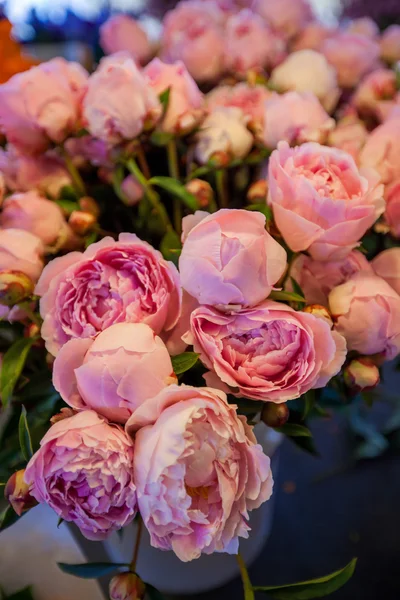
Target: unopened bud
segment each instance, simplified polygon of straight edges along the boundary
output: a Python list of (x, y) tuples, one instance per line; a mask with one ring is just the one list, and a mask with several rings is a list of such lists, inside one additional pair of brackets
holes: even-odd
[(60, 412), (50, 418), (50, 423), (54, 424), (67, 418), (74, 416), (77, 412), (71, 408), (67, 407), (63, 407), (65, 408), (61, 408)]
[(96, 217), (92, 214), (88, 212), (78, 211), (73, 211), (71, 214), (68, 222), (72, 230), (76, 233), (80, 235), (84, 235), (92, 229), (96, 222)]
[(210, 166), (219, 167), (223, 167), (227, 166), (230, 162), (231, 158), (229, 154), (227, 152), (223, 151), (215, 151), (211, 156), (208, 162), (212, 165)]
[(100, 210), (98, 205), (94, 199), (89, 196), (85, 196), (79, 199), (79, 206), (81, 210), (81, 211), (89, 213), (93, 215), (97, 218), (98, 218), (100, 214)]
[(261, 419), (264, 423), (270, 427), (275, 428), (283, 426), (287, 421), (289, 417), (289, 410), (286, 403), (276, 404), (272, 402), (266, 402), (263, 408), (261, 415)]
[(372, 389), (378, 385), (380, 380), (380, 376), (378, 368), (371, 358), (367, 357), (359, 357), (361, 358), (354, 359), (345, 367), (343, 375), (346, 386), (356, 393)]
[(23, 301), (33, 293), (34, 285), (32, 281), (25, 273), (18, 271), (0, 271), (0, 304), (7, 306), (13, 306)]
[(40, 327), (35, 323), (31, 323), (25, 327), (24, 330), (24, 337), (27, 338), (33, 338), (39, 335), (40, 335)]
[(25, 468), (14, 473), (9, 479), (6, 484), (4, 492), (5, 497), (16, 513), (20, 516), (25, 512), (36, 505), (37, 501), (29, 494), (29, 487), (24, 478)]
[(124, 572), (126, 573), (121, 573), (113, 577), (110, 582), (109, 589), (110, 600), (143, 600), (146, 592), (146, 587), (142, 580), (135, 574), (130, 572)]
[(322, 305), (314, 304), (310, 305), (308, 305), (304, 308), (304, 312), (309, 313), (324, 320), (326, 322), (327, 322), (331, 329), (333, 326), (333, 321), (331, 315), (328, 310), (327, 308)]
[(201, 208), (206, 208), (212, 202), (214, 195), (213, 189), (210, 184), (206, 181), (199, 179), (194, 179), (186, 184), (186, 190), (190, 193), (195, 196)]
[(260, 179), (252, 184), (249, 189), (247, 193), (247, 201), (250, 203), (255, 203), (266, 202), (268, 191), (268, 184), (266, 179)]

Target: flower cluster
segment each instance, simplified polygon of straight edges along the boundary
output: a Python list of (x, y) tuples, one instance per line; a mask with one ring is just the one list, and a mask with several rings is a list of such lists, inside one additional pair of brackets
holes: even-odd
[[(251, 425), (281, 404), (281, 414), (298, 428), (305, 418), (290, 400), (324, 402), (323, 391), (333, 379), (342, 399), (378, 384), (380, 364), (400, 354), (400, 171), (400, 96), (395, 63), (400, 60), (400, 27), (393, 26), (381, 35), (373, 23), (363, 19), (332, 30), (318, 23), (305, 0), (258, 0), (249, 9), (234, 1), (186, 0), (166, 15), (158, 51), (137, 22), (126, 16), (115, 16), (101, 28), (101, 44), (107, 53), (91, 75), (77, 64), (57, 58), (15, 76), (0, 87), (0, 127), (6, 142), (0, 153), (0, 317), (18, 323), (9, 339), (24, 335), (27, 344), (16, 382), (29, 353), (51, 368), (52, 385), (67, 406), (57, 415), (27, 466), (18, 498), (9, 497), (22, 512), (22, 487), (32, 500), (49, 504), (63, 520), (74, 522), (89, 539), (100, 539), (131, 522), (139, 512), (156, 548), (173, 551), (184, 562), (215, 552), (238, 553), (239, 538), (247, 537), (249, 513), (271, 497), (273, 482), (269, 460), (255, 438)], [(8, 393), (5, 402), (18, 395), (32, 375), (28, 361), (20, 383)], [(5, 369), (16, 354), (15, 348), (4, 356)], [(244, 402), (251, 424), (239, 410)]]

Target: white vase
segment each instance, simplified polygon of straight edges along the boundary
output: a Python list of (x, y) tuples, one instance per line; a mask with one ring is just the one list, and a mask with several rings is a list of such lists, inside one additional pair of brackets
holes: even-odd
[[(173, 552), (164, 552), (151, 547), (148, 532), (144, 531), (140, 547), (137, 570), (143, 580), (153, 585), (166, 594), (192, 594), (205, 592), (225, 584), (239, 575), (235, 557), (227, 554), (204, 555), (189, 563), (182, 563)], [(272, 524), (274, 507), (274, 494), (271, 499), (265, 503), (257, 510), (252, 511), (250, 519), (251, 532), (249, 538), (240, 541), (240, 551), (247, 564), (251, 564), (259, 555), (269, 535)], [(105, 551), (113, 562), (130, 562), (136, 535), (136, 525), (132, 524), (124, 529), (122, 535), (114, 534), (104, 542)], [(276, 473), (278, 463), (276, 450), (281, 441), (282, 435), (266, 427), (263, 423), (259, 423), (254, 430), (258, 440), (264, 450), (272, 459), (272, 471)]]

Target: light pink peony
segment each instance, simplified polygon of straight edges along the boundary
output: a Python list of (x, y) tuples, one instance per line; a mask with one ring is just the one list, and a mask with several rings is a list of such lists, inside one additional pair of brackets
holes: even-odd
[(167, 349), (159, 337), (155, 335), (151, 328), (143, 323), (118, 323), (109, 327), (98, 335), (95, 339), (83, 338), (72, 339), (63, 346), (58, 354), (53, 366), (53, 384), (63, 399), (68, 405), (77, 410), (92, 409), (112, 421), (125, 423), (134, 410), (144, 401), (154, 396), (168, 384), (177, 382)]
[(391, 232), (392, 236), (398, 239), (400, 238), (400, 178), (386, 188), (385, 193), (386, 205), (384, 217), (385, 221), (389, 227)]
[(240, 109), (245, 117), (248, 128), (259, 136), (262, 134), (264, 128), (265, 106), (265, 101), (270, 98), (272, 94), (265, 86), (259, 85), (252, 86), (244, 82), (231, 86), (225, 85), (214, 88), (206, 97), (206, 106), (211, 113), (216, 107), (235, 107)]
[(399, 159), (400, 151), (400, 115), (399, 118), (394, 118), (387, 121), (373, 130), (370, 134), (365, 145), (361, 151), (360, 156), (360, 165), (364, 167), (373, 167), (380, 175), (383, 183), (387, 184), (391, 183), (400, 177), (400, 163)]
[(377, 255), (371, 262), (372, 268), (377, 276), (382, 278), (400, 295), (400, 247), (394, 247), (386, 250)]
[(348, 349), (369, 355), (378, 353), (383, 355), (386, 360), (392, 360), (400, 351), (400, 297), (392, 287), (383, 279), (375, 275), (366, 274), (361, 272), (355, 275), (347, 282), (333, 289), (329, 296), (329, 303), (331, 312), (336, 319), (335, 329), (346, 338)]
[(32, 156), (24, 154), (20, 154), (14, 147), (8, 146), (6, 150), (0, 149), (0, 170), (4, 176), (5, 182), (8, 189), (12, 191), (26, 192), (32, 190), (36, 190), (40, 193), (55, 198), (57, 198), (61, 190), (64, 186), (71, 185), (71, 179), (60, 159), (48, 153), (38, 156)]
[(122, 14), (118, 14), (109, 18), (100, 28), (100, 44), (103, 50), (107, 54), (112, 54), (124, 51), (128, 53), (137, 63), (146, 64), (153, 54), (153, 49), (146, 33), (137, 21), (128, 15)]
[(156, 94), (146, 83), (144, 76), (139, 70), (132, 59), (127, 56), (121, 54), (111, 56), (102, 60), (96, 72), (90, 76), (87, 86), (87, 91), (83, 101), (83, 121), (85, 126), (93, 136), (112, 146), (126, 140), (132, 140), (140, 134), (147, 123), (155, 123), (161, 115), (162, 109)]
[(257, 306), (227, 313), (222, 313), (210, 306), (201, 306), (192, 313), (190, 332), (184, 340), (192, 344), (205, 366), (218, 376), (234, 395), (265, 401), (281, 403), (298, 397), (310, 389), (324, 387), (331, 377), (338, 373), (346, 357), (346, 341), (337, 333), (331, 331), (330, 327), (324, 320), (309, 313), (295, 311), (287, 305), (267, 300)]
[(329, 132), (327, 143), (329, 145), (337, 148), (346, 152), (352, 156), (356, 163), (358, 163), (359, 155), (362, 148), (366, 142), (368, 137), (368, 131), (364, 123), (357, 118), (349, 116), (341, 119), (337, 122), (335, 129)]
[(162, 52), (161, 58), (167, 62), (173, 62), (177, 60), (182, 60), (189, 72), (195, 80), (200, 82), (216, 80), (223, 73), (224, 37), (224, 22), (226, 17), (215, 2), (207, 2), (199, 0), (189, 0), (177, 4), (176, 8), (168, 12), (163, 21)]
[(279, 141), (284, 140), (291, 145), (297, 145), (307, 141), (313, 141), (323, 143), (326, 139), (329, 131), (334, 128), (335, 122), (326, 112), (315, 95), (311, 92), (288, 92), (281, 95), (275, 94), (268, 99), (265, 104), (265, 122), (263, 138), (264, 144), (271, 149), (277, 147)]
[(89, 246), (84, 253), (74, 252), (53, 260), (46, 267), (38, 283), (35, 291), (41, 297), (40, 308), (43, 319), (42, 336), (49, 352), (56, 355), (58, 351), (69, 339), (92, 337), (114, 324), (121, 322), (145, 322), (157, 333), (171, 329), (176, 323), (180, 314), (181, 294), (178, 271), (173, 264), (164, 260), (159, 252), (133, 234), (126, 233), (119, 236), (119, 242), (109, 237)]
[(310, 5), (307, 0), (256, 0), (254, 8), (265, 20), (270, 27), (281, 34), (288, 39), (297, 35), (309, 22), (313, 20), (313, 14)]
[(357, 88), (351, 101), (353, 105), (361, 115), (377, 117), (378, 119), (389, 112), (394, 103), (394, 99), (396, 94), (396, 76), (393, 70), (383, 68), (372, 72), (363, 79)]
[(335, 30), (327, 27), (316, 21), (315, 22), (311, 22), (305, 26), (296, 38), (291, 46), (292, 52), (298, 51), (306, 49), (316, 50), (318, 51), (324, 40), (334, 34)]
[(45, 245), (50, 246), (67, 240), (73, 234), (66, 222), (61, 209), (56, 203), (41, 196), (34, 191), (24, 193), (17, 193), (10, 196), (5, 200), (2, 211), (0, 215), (0, 226), (4, 229), (16, 228), (26, 230), (40, 238)]
[(34, 154), (43, 152), (51, 142), (60, 143), (70, 134), (74, 132), (79, 126), (81, 100), (87, 80), (87, 73), (79, 64), (67, 61), (61, 58), (56, 58), (41, 64), (13, 77), (6, 83), (0, 86), (0, 128), (6, 136), (8, 141), (22, 152)]
[(37, 281), (43, 269), (43, 257), (44, 249), (41, 240), (33, 234), (27, 231), (20, 229), (0, 229), (0, 270), (11, 270), (23, 272), (34, 281)]
[(379, 44), (365, 36), (343, 32), (339, 32), (334, 36), (330, 37), (321, 45), (321, 51), (325, 56), (330, 64), (335, 68), (337, 72), (339, 85), (346, 88), (352, 88), (356, 86), (362, 77), (378, 66), (379, 52)]
[(348, 33), (361, 35), (371, 39), (375, 40), (379, 37), (380, 33), (379, 27), (376, 22), (372, 19), (368, 17), (362, 17), (351, 21), (346, 27), (345, 31)]
[(335, 69), (330, 65), (322, 54), (313, 50), (303, 50), (290, 54), (284, 61), (284, 62), (274, 69), (271, 75), (270, 82), (277, 90), (282, 91), (313, 92), (320, 101), (323, 107), (329, 112), (334, 109), (340, 96), (340, 92), (338, 88)]
[(165, 550), (172, 550), (181, 560), (186, 562), (213, 552), (238, 553), (239, 537), (249, 537), (248, 512), (257, 508), (271, 496), (273, 484), (269, 458), (264, 454), (245, 418), (236, 414), (236, 407), (227, 403), (225, 394), (215, 389), (172, 385), (138, 408), (127, 423), (127, 431), (132, 434), (136, 432), (134, 468), (140, 513), (150, 534), (152, 546)]
[(286, 252), (265, 229), (265, 217), (260, 213), (243, 210), (223, 209), (213, 214), (198, 212), (183, 219), (183, 229), (184, 243), (179, 263), (182, 287), (202, 304), (252, 306), (263, 300), (270, 294), (272, 287), (284, 273), (286, 266)]
[(281, 62), (286, 54), (285, 42), (268, 28), (262, 18), (248, 9), (244, 9), (230, 17), (226, 25), (224, 63), (226, 70), (234, 73), (245, 74), (250, 70), (261, 71), (272, 68)]
[(192, 312), (198, 305), (198, 301), (183, 290), (182, 299), (182, 307), (180, 316), (178, 321), (174, 328), (167, 332), (162, 334), (162, 338), (171, 356), (175, 356), (185, 351), (188, 344), (182, 340), (184, 334), (188, 331), (190, 323), (190, 317)]
[(394, 24), (385, 29), (382, 35), (380, 43), (380, 50), (382, 59), (390, 63), (394, 63), (400, 60), (400, 25)]
[(331, 148), (311, 142), (293, 149), (285, 142), (281, 142), (270, 158), (268, 183), (270, 187), (269, 200), (272, 207), (276, 224), (286, 242), (295, 253), (306, 249), (314, 259), (326, 261), (343, 259), (353, 249), (364, 234), (384, 211), (383, 188), (375, 171), (371, 169), (359, 172), (351, 156), (335, 148)]
[(41, 503), (46, 503), (65, 521), (74, 522), (79, 528), (84, 536), (92, 540), (102, 540), (110, 533), (125, 526), (133, 520), (137, 511), (136, 489), (133, 477), (134, 444), (119, 426), (112, 425), (92, 411), (84, 411), (59, 421), (50, 428), (41, 441), (41, 446), (28, 463), (25, 473), (25, 480), (30, 486), (30, 494)]
[(149, 86), (159, 95), (170, 88), (167, 110), (159, 126), (161, 131), (173, 134), (180, 134), (187, 133), (194, 129), (199, 123), (205, 113), (203, 106), (203, 96), (194, 80), (188, 72), (184, 64), (180, 61), (169, 65), (164, 63), (156, 57), (143, 71), (146, 80)]
[[(360, 251), (352, 250), (345, 259), (336, 261), (324, 262), (314, 260), (310, 257), (302, 254), (296, 257), (291, 266), (290, 275), (301, 287), (305, 297), (307, 304), (315, 304), (328, 306), (328, 297), (331, 290), (335, 287), (345, 282), (353, 276), (356, 272), (363, 271), (369, 273), (373, 273), (372, 267), (364, 255)], [(293, 291), (291, 284), (287, 282), (287, 289)]]
[(243, 158), (249, 153), (253, 144), (253, 136), (247, 127), (247, 123), (248, 119), (244, 116), (241, 110), (235, 107), (216, 107), (205, 119), (202, 124), (201, 128), (196, 136), (196, 143), (194, 151), (195, 157), (198, 162), (202, 164), (206, 163), (215, 156), (223, 155), (227, 161), (234, 159)]
[[(121, 185), (121, 190), (124, 196), (126, 204), (129, 206), (134, 206), (139, 203), (142, 198), (143, 198), (144, 192), (143, 188), (136, 178), (132, 175), (126, 176)], [(112, 170), (111, 175), (112, 177), (113, 172)]]

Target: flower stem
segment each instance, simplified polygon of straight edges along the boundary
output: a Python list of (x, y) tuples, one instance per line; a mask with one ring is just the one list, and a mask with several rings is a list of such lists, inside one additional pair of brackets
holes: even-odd
[[(175, 139), (173, 139), (168, 142), (167, 147), (167, 152), (168, 164), (170, 176), (179, 181), (180, 177), (179, 169), (177, 148)], [(182, 209), (180, 201), (178, 198), (173, 198), (173, 218), (175, 230), (180, 234), (182, 225)]]
[(137, 532), (132, 560), (130, 564), (130, 571), (135, 572), (136, 572), (136, 569), (139, 551), (143, 527), (143, 521), (139, 514), (137, 521)]
[(227, 184), (227, 174), (226, 170), (222, 169), (218, 169), (215, 173), (217, 192), (219, 200), (220, 206), (222, 208), (229, 208), (229, 202)]
[(29, 301), (25, 301), (18, 304), (18, 307), (25, 312), (29, 319), (36, 325), (41, 329), (42, 323), (41, 317), (32, 310), (30, 306), (30, 302)]
[(244, 600), (254, 600), (255, 596), (254, 592), (249, 576), (246, 565), (240, 553), (236, 555), (238, 565), (239, 567), (243, 585), (244, 593)]
[(74, 186), (77, 192), (82, 196), (86, 196), (86, 190), (84, 182), (78, 170), (74, 164), (73, 161), (64, 146), (60, 146), (62, 156), (66, 167), (71, 177)]
[(137, 156), (140, 167), (141, 170), (146, 178), (146, 179), (150, 179), (151, 175), (149, 167), (144, 150), (143, 149), (142, 145), (139, 145), (138, 149), (137, 150)]
[(138, 166), (134, 158), (129, 158), (126, 162), (126, 166), (130, 172), (142, 186), (148, 199), (157, 213), (166, 231), (171, 231), (173, 228), (170, 220), (163, 204), (162, 204), (158, 195), (151, 186), (146, 178)]

